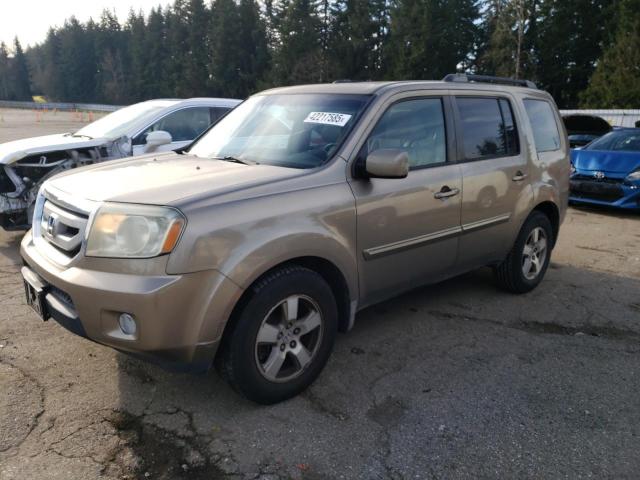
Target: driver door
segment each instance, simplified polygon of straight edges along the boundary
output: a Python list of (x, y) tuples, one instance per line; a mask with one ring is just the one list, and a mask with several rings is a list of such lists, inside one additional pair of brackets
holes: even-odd
[(379, 120), (359, 153), (357, 162), (362, 162), (371, 151), (387, 148), (407, 150), (411, 170), (404, 179), (361, 178), (350, 180), (356, 198), (358, 259), (362, 305), (371, 304), (421, 284), (438, 279), (455, 267), (460, 227), (462, 179), (459, 166), (453, 163), (455, 146), (453, 135), (453, 123), (447, 96), (416, 96), (391, 102)]

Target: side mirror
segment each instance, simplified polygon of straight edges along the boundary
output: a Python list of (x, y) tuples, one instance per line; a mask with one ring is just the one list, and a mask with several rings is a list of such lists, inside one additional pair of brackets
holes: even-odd
[(165, 131), (158, 130), (149, 133), (146, 137), (145, 150), (144, 148), (145, 153), (150, 153), (155, 151), (161, 146), (169, 144), (172, 142), (172, 138), (171, 134)]
[(409, 170), (409, 161), (408, 154), (405, 150), (395, 149), (380, 149), (372, 152), (367, 156), (366, 161), (365, 170), (370, 177), (379, 178), (403, 178), (407, 177)]

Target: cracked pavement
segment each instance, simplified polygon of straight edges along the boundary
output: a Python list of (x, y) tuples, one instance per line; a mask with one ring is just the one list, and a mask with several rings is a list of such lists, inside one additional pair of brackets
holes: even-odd
[(536, 291), (520, 297), (498, 291), (488, 270), (480, 270), (437, 285), (425, 287), (359, 313), (354, 331), (338, 337), (334, 353), (318, 381), (301, 396), (273, 407), (258, 406), (239, 398), (214, 372), (200, 376), (170, 373), (69, 334), (53, 321), (42, 323), (23, 303), (23, 289), (19, 275), (18, 234), (0, 233), (0, 479), (233, 479), (576, 478), (636, 478), (640, 467), (640, 332), (640, 215), (598, 210), (570, 209), (546, 279)]

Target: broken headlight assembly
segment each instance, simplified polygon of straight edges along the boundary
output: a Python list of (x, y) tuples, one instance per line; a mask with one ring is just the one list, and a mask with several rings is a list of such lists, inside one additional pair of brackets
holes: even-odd
[(178, 210), (167, 207), (127, 204), (105, 203), (95, 214), (88, 236), (85, 256), (94, 257), (121, 258), (149, 258), (170, 253), (176, 245), (186, 224), (186, 219)]

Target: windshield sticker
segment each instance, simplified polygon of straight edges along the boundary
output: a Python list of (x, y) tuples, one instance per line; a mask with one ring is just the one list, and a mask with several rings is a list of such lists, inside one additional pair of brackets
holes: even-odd
[(350, 119), (352, 115), (338, 113), (322, 112), (311, 112), (304, 121), (306, 123), (312, 123), (329, 125), (333, 125), (343, 127)]

